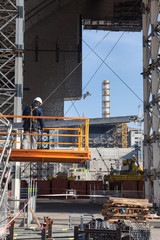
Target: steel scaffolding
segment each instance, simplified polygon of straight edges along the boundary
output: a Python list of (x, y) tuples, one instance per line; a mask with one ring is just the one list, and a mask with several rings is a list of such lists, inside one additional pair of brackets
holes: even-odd
[[(1, 0), (0, 5), (0, 112), (3, 114), (9, 114), (22, 115), (22, 105), (23, 83), (23, 62), (24, 40), (24, 0)], [(20, 194), (20, 165), (16, 162), (15, 173), (15, 178), (12, 183), (13, 191), (13, 195), (18, 198)], [(16, 118), (17, 122), (20, 120)]]
[(159, 182), (160, 178), (160, 84), (159, 73), (160, 61), (159, 54), (160, 32), (159, 14), (160, 8), (160, 0), (143, 0), (143, 63), (143, 70), (144, 102), (144, 157), (145, 179), (145, 191), (146, 197), (156, 205), (160, 207), (160, 186)]
[(15, 59), (17, 55), (16, 36), (16, 20), (19, 14), (18, 9), (16, 5), (16, 1), (14, 0), (11, 1), (1, 0), (0, 5), (0, 64), (0, 112), (4, 114), (13, 113), (14, 105), (14, 98), (16, 94), (15, 75)]

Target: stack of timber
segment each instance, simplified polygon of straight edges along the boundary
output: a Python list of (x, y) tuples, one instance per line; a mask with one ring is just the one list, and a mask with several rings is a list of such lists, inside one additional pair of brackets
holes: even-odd
[(138, 199), (120, 198), (116, 198), (110, 197), (103, 206), (102, 213), (102, 214), (104, 217), (104, 219), (109, 221), (110, 223), (125, 219), (125, 220), (129, 220), (133, 222), (138, 222), (136, 221), (144, 222), (148, 219), (152, 219), (149, 208), (152, 207), (152, 204), (148, 202), (148, 199)]

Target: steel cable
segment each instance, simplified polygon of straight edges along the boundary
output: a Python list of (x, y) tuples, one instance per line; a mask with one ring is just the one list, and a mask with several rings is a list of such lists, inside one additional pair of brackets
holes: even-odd
[[(116, 73), (109, 65), (105, 62), (104, 61), (99, 55), (99, 54), (94, 51), (94, 49), (93, 49), (83, 40), (84, 43), (91, 49), (92, 49), (96, 56), (104, 63), (107, 68), (109, 68), (112, 73), (126, 86), (139, 100), (144, 104), (144, 101), (134, 92), (136, 91), (133, 91), (131, 87)], [(152, 112), (158, 119), (159, 117), (153, 110)]]
[[(68, 79), (77, 68), (81, 65), (84, 60), (86, 60), (86, 58), (93, 52), (91, 51), (90, 51), (75, 68), (69, 73), (57, 87), (51, 92), (43, 102), (43, 105), (51, 96), (52, 94), (53, 96), (54, 91), (55, 93), (57, 89)], [(109, 32), (106, 34), (105, 35), (94, 48), (94, 49), (103, 41), (105, 37), (109, 35), (110, 32)]]
[[(43, 102), (43, 105), (53, 94), (54, 93), (55, 93), (60, 86), (68, 79), (71, 75), (82, 63), (93, 51), (92, 52), (92, 48), (91, 47), (91, 52), (89, 52), (75, 68), (69, 73), (57, 87), (51, 92)], [(114, 48), (117, 44), (121, 38), (124, 34), (124, 32), (120, 37), (116, 43), (110, 51), (107, 56), (104, 60), (100, 59), (103, 61), (101, 65), (98, 68), (91, 78), (86, 85), (82, 91), (82, 93), (85, 88), (93, 78), (100, 68), (104, 62), (113, 50)], [(97, 44), (93, 49), (94, 49), (108, 36), (111, 31), (108, 32), (108, 33), (104, 35), (104, 36)], [(128, 11), (129, 13), (129, 10), (130, 10), (137, 4), (138, 0), (132, 5), (132, 6)], [(120, 19), (122, 20), (125, 16), (124, 16)], [(72, 102), (72, 106), (75, 102), (75, 100), (73, 104)], [(69, 109), (67, 112), (68, 114), (68, 111), (69, 111), (71, 107)]]
[[(124, 34), (124, 32), (123, 32), (117, 41), (107, 55), (96, 70), (93, 74), (89, 80), (86, 84), (82, 91), (83, 93), (84, 90), (88, 85), (94, 77), (101, 67), (105, 61), (109, 56), (120, 40)], [(71, 108), (76, 101), (72, 102), (72, 104), (67, 111), (64, 116), (68, 113)]]

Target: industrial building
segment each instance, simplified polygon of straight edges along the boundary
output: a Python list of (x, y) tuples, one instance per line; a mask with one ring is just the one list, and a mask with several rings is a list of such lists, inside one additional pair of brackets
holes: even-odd
[[(151, 217), (149, 207), (153, 206), (157, 214), (160, 210), (160, 107), (159, 50), (159, 22), (160, 0), (98, 0), (1, 0), (0, 5), (0, 120), (0, 210), (0, 239), (14, 239), (14, 220), (23, 212), (27, 211), (27, 217), (23, 222), (29, 226), (33, 219), (41, 230), (42, 239), (46, 239), (44, 234), (47, 222), (48, 234), (52, 240), (52, 222), (47, 220), (41, 229), (40, 224), (35, 214), (36, 210), (37, 186), (41, 189), (49, 189), (50, 195), (59, 194), (68, 197), (68, 191), (77, 189), (81, 195), (86, 195), (95, 189), (95, 184), (87, 181), (93, 181), (104, 180), (109, 182), (110, 190), (144, 191), (140, 198), (145, 198), (135, 203), (136, 213), (132, 208), (132, 215), (140, 214), (139, 221), (145, 215)], [(91, 94), (82, 95), (82, 25), (84, 30), (92, 30), (138, 32), (142, 31), (143, 39), (143, 95), (143, 131), (141, 126), (142, 116), (124, 116), (110, 117), (110, 79), (102, 78), (102, 118), (89, 119), (85, 117), (64, 117), (64, 101), (78, 100)], [(43, 100), (43, 116), (34, 114), (34, 109), (30, 108), (30, 114), (23, 116), (24, 107), (31, 104), (31, 100), (39, 95)], [(89, 231), (81, 225), (81, 230), (78, 225), (74, 232), (74, 239), (79, 239), (81, 234), (92, 237), (96, 234), (94, 228)], [(74, 179), (62, 179), (54, 178), (56, 174), (61, 173), (66, 164), (69, 173), (75, 173), (68, 177), (75, 177), (79, 182)], [(139, 120), (140, 128), (127, 130), (127, 123)], [(117, 216), (122, 220), (123, 217), (116, 200), (110, 200), (115, 207)], [(45, 120), (45, 129), (35, 129), (34, 124), (38, 123), (41, 119)], [(112, 235), (118, 239), (126, 230), (122, 231), (117, 227), (116, 232), (112, 230)], [(21, 201), (21, 194), (22, 184), (27, 190), (26, 201)], [(28, 138), (28, 149), (22, 149), (23, 138)], [(103, 211), (104, 220), (110, 220), (108, 209)], [(29, 121), (29, 130), (25, 131), (23, 121)], [(37, 139), (35, 149), (31, 147), (33, 138)], [(145, 211), (140, 211), (137, 207), (143, 208), (143, 204), (147, 207)], [(123, 200), (125, 205), (131, 207), (127, 200)], [(97, 184), (98, 188), (103, 188), (103, 184)], [(111, 217), (114, 215), (114, 209), (112, 209)], [(130, 195), (123, 195), (126, 199)], [(129, 238), (131, 233), (127, 232)], [(41, 108), (38, 104), (36, 108)], [(147, 216), (143, 220), (147, 220)]]

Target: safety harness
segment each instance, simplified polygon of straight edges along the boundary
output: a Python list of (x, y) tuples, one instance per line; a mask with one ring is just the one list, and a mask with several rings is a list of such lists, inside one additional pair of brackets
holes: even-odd
[[(27, 119), (29, 118), (25, 119), (24, 125), (24, 129), (27, 130), (29, 130), (31, 132), (32, 131), (36, 131), (35, 124), (36, 122), (37, 124), (37, 120), (34, 118)], [(33, 116), (33, 111), (39, 107), (37, 106), (33, 108), (32, 109), (32, 105), (30, 105), (30, 114), (27, 116)], [(28, 129), (27, 123), (29, 122), (30, 120), (30, 128)], [(33, 128), (32, 126), (33, 124)]]

